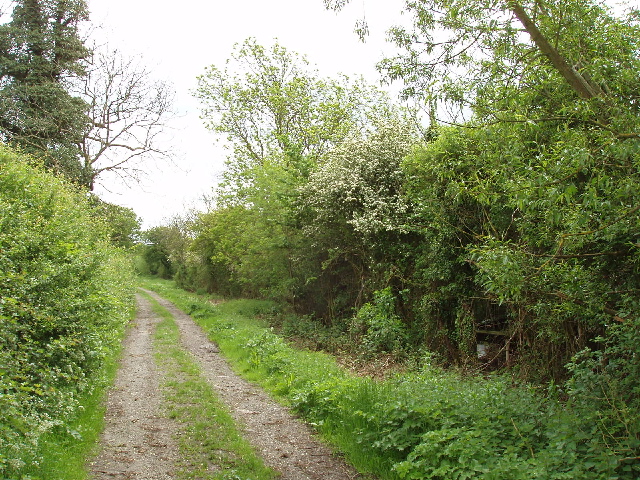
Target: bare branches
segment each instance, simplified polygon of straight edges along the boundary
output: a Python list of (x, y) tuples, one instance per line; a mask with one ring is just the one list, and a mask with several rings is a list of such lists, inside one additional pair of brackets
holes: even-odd
[(107, 171), (136, 180), (141, 170), (137, 166), (143, 159), (172, 156), (167, 147), (161, 145), (160, 136), (165, 131), (168, 121), (173, 115), (172, 109), (173, 93), (167, 84), (151, 79), (149, 71), (138, 63), (137, 59), (124, 57), (119, 51), (100, 50), (94, 53), (82, 89), (81, 95), (89, 106), (87, 113), (90, 121), (80, 146), (83, 168), (87, 174), (92, 189), (97, 177)]

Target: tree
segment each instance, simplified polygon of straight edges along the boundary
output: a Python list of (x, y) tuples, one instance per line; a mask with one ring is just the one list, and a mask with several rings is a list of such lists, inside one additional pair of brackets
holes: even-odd
[(269, 51), (252, 39), (248, 39), (241, 45), (236, 45), (224, 71), (213, 65), (200, 77), (196, 95), (202, 103), (202, 116), (208, 128), (226, 136), (233, 152), (228, 161), (227, 180), (238, 187), (248, 183), (251, 169), (260, 166), (269, 159), (289, 164), (305, 176), (319, 159), (350, 132), (366, 125), (373, 112), (387, 108), (388, 101), (382, 92), (366, 85), (362, 81), (351, 82), (345, 77), (340, 81), (321, 79), (316, 72), (310, 69), (306, 59), (275, 43)]
[[(188, 276), (183, 279), (177, 278), (181, 283), (225, 295), (232, 296), (242, 295), (247, 296), (255, 296), (256, 292), (255, 283), (250, 283), (245, 276), (246, 270), (254, 268), (250, 263), (243, 260), (248, 248), (247, 242), (253, 240), (246, 230), (251, 224), (250, 212), (242, 205), (227, 207), (220, 207), (208, 212), (199, 215), (193, 226), (194, 239), (190, 246), (186, 272)], [(240, 271), (244, 266), (245, 272)]]
[(637, 186), (640, 180), (634, 159), (638, 150), (640, 81), (638, 12), (619, 20), (602, 4), (586, 0), (530, 2), (487, 2), (475, 0), (408, 1), (406, 10), (414, 18), (411, 26), (391, 29), (392, 38), (400, 48), (400, 54), (379, 64), (388, 78), (406, 81), (405, 95), (440, 100), (464, 109), (470, 120), (452, 129), (440, 127), (429, 144), (413, 153), (405, 163), (408, 196), (417, 210), (413, 228), (424, 236), (423, 251), (416, 259), (416, 285), (422, 284), (423, 318), (448, 320), (438, 325), (452, 343), (469, 344), (479, 331), (499, 331), (504, 358), (510, 362), (517, 351), (522, 373), (564, 379), (570, 356), (615, 322), (629, 321), (637, 310), (637, 245), (633, 240), (639, 220)]
[(114, 245), (125, 249), (133, 247), (139, 239), (141, 220), (131, 208), (124, 207), (106, 202), (94, 195), (90, 195), (89, 201), (97, 217), (106, 223), (111, 241)]
[(96, 179), (107, 172), (115, 173), (124, 179), (137, 179), (141, 171), (140, 162), (149, 157), (170, 157), (170, 152), (160, 143), (160, 137), (172, 115), (173, 92), (165, 82), (153, 80), (149, 71), (134, 59), (126, 57), (119, 52), (97, 47), (89, 59), (86, 75), (79, 84), (78, 96), (84, 99), (87, 105), (86, 114), (89, 120), (83, 133), (80, 145), (80, 160), (87, 188), (92, 190)]
[[(199, 80), (197, 95), (203, 103), (203, 117), (208, 127), (226, 136), (232, 148), (227, 164), (226, 182), (219, 196), (219, 211), (202, 219), (208, 225), (202, 230), (203, 242), (198, 242), (218, 252), (217, 261), (249, 295), (261, 295), (287, 302), (299, 311), (327, 311), (324, 305), (316, 309), (322, 297), (310, 293), (321, 266), (323, 252), (318, 252), (301, 228), (300, 190), (310, 177), (327, 159), (328, 153), (346, 139), (374, 128), (374, 118), (386, 115), (394, 110), (385, 94), (361, 81), (351, 82), (345, 76), (337, 80), (319, 78), (318, 73), (310, 69), (306, 60), (276, 44), (269, 51), (251, 39), (237, 46), (224, 71), (212, 65)], [(240, 233), (225, 227), (231, 217), (242, 225)]]
[(78, 35), (79, 25), (88, 18), (85, 0), (18, 0), (11, 21), (0, 27), (0, 133), (4, 141), (19, 147), (24, 151), (44, 158), (47, 166), (81, 183), (83, 173), (79, 163), (79, 147), (87, 122), (85, 102), (79, 97), (71, 95), (68, 90), (68, 84), (84, 74), (83, 61), (91, 54)]
[[(407, 27), (392, 27), (389, 33), (392, 42), (399, 46), (399, 54), (381, 61), (378, 68), (390, 80), (400, 80), (405, 83), (404, 96), (439, 100), (455, 106), (485, 122), (506, 121), (560, 121), (569, 118), (614, 132), (622, 138), (638, 137), (638, 132), (629, 129), (628, 115), (638, 115), (638, 13), (632, 10), (620, 20), (603, 3), (587, 0), (529, 2), (470, 0), (407, 1), (406, 12), (411, 16), (412, 24)], [(342, 0), (324, 0), (329, 8), (340, 9), (346, 2)]]
[(167, 225), (157, 226), (143, 232), (141, 236), (145, 244), (142, 253), (143, 258), (147, 265), (149, 273), (156, 275), (162, 278), (172, 278), (176, 273), (180, 267), (185, 265), (186, 259), (187, 248), (191, 240), (189, 227), (190, 221), (184, 218), (174, 217)]
[(406, 235), (411, 206), (402, 192), (406, 180), (400, 164), (418, 138), (414, 127), (399, 111), (396, 115), (373, 121), (370, 131), (352, 135), (327, 154), (323, 162), (311, 175), (308, 182), (300, 187), (302, 195), (299, 203), (304, 214), (303, 230), (308, 237), (322, 262), (322, 268), (316, 275), (320, 293), (329, 305), (328, 316), (332, 318), (343, 316), (360, 307), (370, 298), (373, 291), (387, 288), (392, 282), (396, 291), (402, 289), (393, 279), (405, 274), (404, 256), (398, 253), (411, 242)]

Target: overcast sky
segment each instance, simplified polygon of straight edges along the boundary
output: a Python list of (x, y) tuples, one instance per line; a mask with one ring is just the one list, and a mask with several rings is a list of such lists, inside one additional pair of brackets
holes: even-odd
[[(182, 116), (166, 134), (176, 152), (176, 164), (160, 163), (148, 165), (149, 174), (141, 183), (126, 187), (113, 178), (105, 177), (96, 191), (104, 200), (133, 208), (142, 219), (144, 228), (154, 226), (192, 206), (199, 206), (198, 200), (205, 194), (210, 194), (223, 167), (225, 152), (212, 133), (205, 130), (199, 117), (199, 104), (190, 94), (196, 86), (196, 77), (204, 72), (206, 66), (214, 64), (222, 67), (236, 43), (242, 43), (247, 37), (255, 37), (260, 45), (271, 46), (275, 39), (289, 50), (306, 55), (311, 64), (316, 66), (323, 77), (343, 73), (351, 76), (362, 75), (372, 83), (380, 81), (374, 65), (391, 49), (384, 41), (388, 27), (401, 21), (402, 0), (355, 0), (341, 13), (325, 11), (322, 0), (252, 0), (159, 2), (155, 0), (88, 0), (92, 24), (102, 27), (93, 35), (128, 55), (141, 55), (144, 63), (156, 78), (171, 82), (176, 92), (176, 107)], [(369, 40), (363, 45), (353, 32), (355, 21), (364, 16), (369, 24), (371, 33)]]

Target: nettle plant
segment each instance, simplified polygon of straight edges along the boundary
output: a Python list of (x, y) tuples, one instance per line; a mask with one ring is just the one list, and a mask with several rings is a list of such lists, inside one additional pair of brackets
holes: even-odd
[(362, 344), (369, 353), (380, 352), (399, 353), (408, 342), (408, 331), (400, 316), (396, 312), (396, 300), (390, 287), (374, 292), (374, 302), (367, 303), (362, 306), (354, 318), (351, 325), (351, 332), (361, 339)]

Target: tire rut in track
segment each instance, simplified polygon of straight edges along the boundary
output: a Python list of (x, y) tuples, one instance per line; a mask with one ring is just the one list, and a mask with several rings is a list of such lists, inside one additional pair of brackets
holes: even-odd
[(138, 312), (135, 319), (129, 328), (124, 341), (121, 363), (113, 386), (109, 393), (106, 406), (105, 427), (101, 437), (101, 451), (91, 464), (91, 472), (95, 480), (168, 480), (174, 478), (174, 466), (178, 455), (174, 437), (178, 425), (163, 416), (162, 404), (163, 400), (160, 388), (160, 376), (153, 358), (153, 333), (160, 320), (152, 311), (150, 302), (137, 295)]

